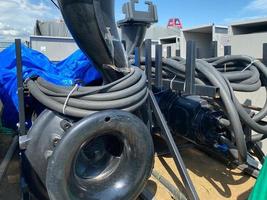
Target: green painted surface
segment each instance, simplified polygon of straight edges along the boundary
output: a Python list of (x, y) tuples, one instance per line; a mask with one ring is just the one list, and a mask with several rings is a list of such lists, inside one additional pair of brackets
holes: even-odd
[(260, 173), (256, 183), (251, 194), (249, 198), (249, 200), (267, 200), (267, 161), (265, 161), (265, 163)]

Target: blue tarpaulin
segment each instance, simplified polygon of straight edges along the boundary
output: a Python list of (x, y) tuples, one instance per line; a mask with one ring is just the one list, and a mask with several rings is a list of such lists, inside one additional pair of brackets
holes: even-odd
[[(74, 85), (77, 81), (77, 80), (81, 81), (85, 85), (90, 83), (101, 78), (100, 74), (95, 68), (91, 60), (86, 57), (80, 50), (78, 50), (70, 56), (61, 62), (57, 63), (52, 62), (44, 55), (23, 45), (22, 46), (22, 52), (23, 74), (24, 80), (31, 77), (35, 76), (39, 76), (50, 82), (57, 84), (57, 85), (68, 86)], [(4, 107), (2, 119), (4, 126), (11, 128), (15, 128), (18, 121), (18, 104), (17, 89), (16, 66), (16, 59), (15, 46), (14, 44), (9, 47), (0, 53), (0, 97)]]

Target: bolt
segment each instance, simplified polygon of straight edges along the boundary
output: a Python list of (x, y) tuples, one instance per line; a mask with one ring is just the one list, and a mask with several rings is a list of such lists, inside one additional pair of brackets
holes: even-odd
[(52, 134), (52, 137), (51, 142), (53, 143), (54, 147), (58, 144), (61, 139), (61, 136), (57, 134)]
[(46, 160), (47, 160), (52, 156), (53, 152), (54, 151), (49, 150), (45, 151), (45, 154), (44, 155)]
[(67, 131), (70, 127), (71, 129), (72, 124), (66, 120), (62, 120), (60, 123), (61, 126), (64, 131)]

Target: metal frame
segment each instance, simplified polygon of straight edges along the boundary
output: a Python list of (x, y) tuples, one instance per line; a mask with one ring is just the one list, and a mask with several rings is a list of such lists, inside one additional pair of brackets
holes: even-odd
[[(171, 84), (172, 86), (172, 90), (179, 92), (181, 92), (187, 95), (197, 95), (210, 97), (217, 98), (219, 97), (219, 89), (218, 87), (210, 86), (195, 84), (195, 78), (196, 56), (196, 46), (195, 42), (191, 41), (187, 42), (186, 74), (186, 83), (179, 81), (174, 80), (162, 79), (162, 45), (157, 45), (156, 47), (155, 70), (156, 74), (155, 75), (155, 79), (152, 79), (152, 82), (154, 82), (156, 87), (161, 88), (158, 86), (162, 86), (165, 88), (169, 88)], [(139, 55), (138, 51), (136, 55)]]
[(152, 53), (151, 49), (152, 45), (152, 41), (149, 39), (148, 38), (145, 42), (145, 67), (146, 67), (145, 69), (148, 82), (148, 88), (151, 89), (152, 89), (152, 76), (151, 78), (152, 70)]
[[(196, 191), (191, 179), (190, 178), (182, 158), (169, 128), (165, 119), (161, 111), (154, 95), (152, 91), (152, 69), (151, 46), (151, 40), (147, 39), (145, 42), (146, 67), (146, 71), (148, 82), (149, 94), (148, 109), (150, 110), (149, 113), (153, 113), (150, 111), (152, 110), (157, 123), (161, 129), (163, 137), (165, 138), (166, 142), (175, 162), (177, 168), (180, 174), (184, 184), (189, 199), (194, 200), (198, 200), (199, 198)], [(162, 45), (157, 45), (156, 50), (156, 69), (156, 81), (156, 85), (161, 85), (162, 81)], [(153, 117), (149, 117), (151, 121)], [(153, 124), (152, 120), (149, 124)]]
[[(25, 111), (24, 92), (23, 75), (23, 68), (21, 52), (21, 41), (20, 39), (16, 39), (15, 42), (16, 52), (16, 56), (17, 76), (18, 93), (19, 107), (19, 122), (18, 126), (19, 134), (20, 136), (18, 140), (20, 140), (20, 137), (26, 136), (26, 126)], [(30, 198), (31, 195), (28, 189), (28, 185), (26, 184), (23, 172), (21, 172), (21, 178), (20, 176), (21, 182), (21, 196), (22, 200), (30, 200), (31, 196)], [(21, 159), (20, 165), (23, 165), (23, 159)], [(23, 156), (21, 152), (20, 154), (21, 158)]]
[(263, 62), (267, 67), (267, 43), (264, 43), (263, 46)]
[[(148, 89), (151, 90), (152, 88), (152, 76), (151, 78), (152, 71), (152, 67), (151, 69), (152, 63), (152, 49), (151, 51), (152, 45), (152, 41), (150, 40), (146, 40), (145, 43), (145, 69), (147, 77)], [(152, 131), (153, 125), (153, 120), (151, 107), (151, 103), (148, 99), (147, 102), (147, 110), (148, 120), (147, 125), (150, 131)]]
[(156, 58), (155, 63), (156, 71), (155, 69), (156, 75), (155, 86), (159, 88), (163, 87), (162, 86), (162, 45), (156, 45), (156, 56), (157, 60)]
[[(186, 169), (185, 165), (175, 142), (168, 125), (152, 91), (152, 83), (154, 83), (157, 88), (168, 88), (172, 85), (171, 89), (180, 92), (182, 92), (186, 95), (194, 95), (207, 96), (215, 98), (219, 98), (219, 88), (208, 86), (196, 85), (195, 82), (196, 55), (197, 53), (196, 48), (196, 44), (194, 41), (190, 41), (187, 43), (186, 62), (186, 76), (185, 83), (183, 82), (172, 80), (173, 81), (162, 79), (162, 45), (156, 45), (155, 72), (155, 79), (152, 79), (152, 71), (151, 44), (151, 40), (145, 40), (146, 63), (146, 73), (148, 81), (149, 95), (148, 109), (150, 114), (152, 110), (155, 118), (149, 117), (150, 120), (154, 119), (156, 120), (156, 124), (160, 127), (162, 136), (164, 137), (170, 152), (175, 162), (177, 168), (180, 174), (187, 193), (188, 199), (198, 199), (198, 195)], [(240, 166), (240, 168), (244, 167), (243, 171), (250, 172), (252, 168), (248, 165), (244, 165)], [(226, 45), (225, 50), (225, 55), (231, 55), (231, 47)], [(254, 145), (254, 152), (262, 157), (262, 153), (258, 147)], [(217, 42), (214, 42), (213, 44), (214, 56), (216, 56), (217, 51), (214, 47), (217, 47)], [(252, 170), (253, 171), (252, 175), (256, 176), (258, 174)], [(171, 52), (171, 48), (172, 47), (168, 48), (168, 52)], [(152, 120), (149, 124), (153, 124)], [(267, 49), (267, 46), (262, 47)]]
[[(152, 84), (153, 80), (151, 74), (152, 76), (151, 40), (146, 40), (145, 44), (146, 72), (148, 80), (149, 96), (149, 111), (147, 112), (151, 114), (150, 118), (150, 127), (152, 123), (152, 110), (156, 120), (162, 131), (163, 137), (164, 137), (175, 162), (177, 168), (181, 176), (188, 195), (189, 199), (195, 200), (199, 199), (196, 191), (191, 179), (190, 178), (185, 165), (175, 142), (170, 130), (164, 117), (161, 111), (154, 95), (152, 91)], [(185, 94), (200, 95), (208, 96), (213, 97), (218, 97), (219, 92), (218, 88), (210, 86), (195, 85), (195, 77), (196, 57), (197, 55), (195, 42), (189, 41), (187, 44), (186, 81), (185, 90)], [(19, 131), (20, 135), (26, 135), (25, 116), (24, 91), (23, 78), (22, 64), (21, 49), (21, 40), (15, 40), (16, 48), (16, 55), (18, 88), (19, 106)], [(168, 80), (162, 80), (162, 45), (156, 45), (156, 58), (155, 63), (156, 69), (155, 86), (160, 88), (168, 85), (169, 86), (171, 82)], [(184, 89), (184, 83), (179, 81), (172, 81), (172, 90), (183, 91)], [(140, 49), (136, 47), (135, 52), (135, 65), (140, 67)], [(263, 44), (263, 60), (266, 65), (267, 59), (267, 44)], [(225, 46), (225, 55), (231, 55), (231, 46)], [(167, 47), (167, 57), (171, 57), (171, 47)], [(217, 44), (214, 43), (213, 49), (214, 51)], [(218, 50), (216, 50), (213, 55), (215, 56)]]
[(188, 197), (192, 200), (198, 200), (199, 198), (196, 191), (191, 179), (187, 171), (186, 167), (178, 149), (175, 142), (170, 130), (164, 117), (161, 111), (154, 95), (152, 91), (150, 89), (149, 91), (149, 97), (154, 116), (155, 116), (157, 123), (160, 127), (164, 138), (172, 155), (176, 165), (177, 169), (179, 172), (183, 181)]
[(196, 59), (196, 43), (192, 41), (188, 41), (187, 44), (186, 57), (186, 71), (185, 88), (185, 92), (186, 94), (190, 94), (195, 95), (196, 91), (195, 82), (195, 77)]
[[(196, 84), (195, 87), (195, 91), (194, 95), (205, 96), (215, 98), (219, 98), (220, 96), (219, 92), (219, 88), (212, 86), (207, 86)], [(162, 82), (164, 88), (169, 88), (171, 84), (172, 86), (172, 90), (180, 92), (184, 92), (184, 89), (185, 83), (180, 81), (175, 81), (177, 80), (172, 81), (167, 79), (163, 79)], [(184, 93), (187, 94), (189, 95), (189, 93)]]
[[(19, 123), (18, 127), (19, 131), (19, 134), (23, 135), (26, 131), (25, 122), (25, 118), (24, 99), (23, 78), (22, 75), (22, 67), (21, 48), (21, 40), (15, 40), (16, 54), (17, 74), (18, 95), (19, 103)], [(0, 184), (8, 168), (10, 162), (17, 148), (18, 140), (18, 135), (15, 135), (9, 148), (3, 160), (0, 165)]]
[(18, 87), (19, 111), (19, 125), (18, 123), (19, 133), (20, 135), (24, 135), (26, 134), (25, 117), (25, 111), (24, 94), (23, 75), (22, 57), (21, 54), (21, 41), (20, 39), (16, 39), (15, 41), (16, 51), (16, 56), (17, 74), (17, 83)]

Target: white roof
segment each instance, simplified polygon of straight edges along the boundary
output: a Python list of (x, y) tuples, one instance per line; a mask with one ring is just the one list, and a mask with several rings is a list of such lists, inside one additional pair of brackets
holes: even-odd
[(263, 17), (265, 18), (260, 18), (245, 20), (237, 22), (230, 23), (232, 24), (229, 26), (244, 26), (248, 27), (255, 26), (259, 26), (266, 25), (267, 27), (267, 17)]
[(213, 29), (214, 26), (219, 28), (223, 28), (227, 29), (229, 27), (225, 26), (211, 24), (206, 25), (198, 26), (186, 29), (183, 29), (183, 32), (189, 32), (204, 33), (212, 33)]

